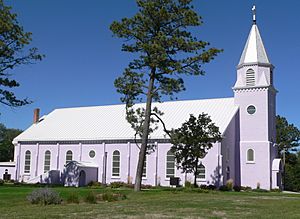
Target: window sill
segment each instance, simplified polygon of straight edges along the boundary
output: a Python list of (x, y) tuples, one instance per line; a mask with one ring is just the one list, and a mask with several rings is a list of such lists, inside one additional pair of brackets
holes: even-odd
[(121, 177), (119, 176), (111, 176), (111, 179), (121, 179)]
[(246, 161), (246, 164), (255, 164), (255, 161)]

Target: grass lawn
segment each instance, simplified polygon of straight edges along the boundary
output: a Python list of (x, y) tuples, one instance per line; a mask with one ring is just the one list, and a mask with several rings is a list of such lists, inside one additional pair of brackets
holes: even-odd
[(300, 195), (285, 194), (270, 192), (266, 193), (254, 192), (227, 192), (211, 191), (208, 193), (201, 193), (196, 191), (161, 189), (153, 189), (136, 193), (129, 189), (113, 190), (117, 192), (126, 194), (127, 199), (114, 202), (100, 202), (96, 204), (88, 204), (83, 201), (86, 194), (92, 190), (96, 193), (101, 193), (111, 189), (107, 188), (92, 189), (90, 188), (70, 188), (56, 187), (55, 190), (59, 192), (63, 200), (72, 192), (76, 192), (82, 200), (79, 204), (68, 204), (64, 202), (60, 205), (51, 205), (47, 206), (35, 205), (30, 204), (26, 199), (27, 195), (36, 188), (27, 186), (0, 186), (0, 218), (68, 218), (170, 218), (273, 218), (300, 218)]

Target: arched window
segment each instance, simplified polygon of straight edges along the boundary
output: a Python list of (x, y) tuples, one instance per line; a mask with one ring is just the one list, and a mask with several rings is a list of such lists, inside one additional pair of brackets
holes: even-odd
[(205, 179), (205, 166), (201, 163), (198, 167), (198, 173), (197, 178), (201, 179)]
[(66, 164), (67, 164), (71, 161), (73, 160), (73, 152), (70, 150), (68, 150), (66, 154)]
[(30, 173), (31, 158), (31, 153), (28, 149), (25, 153), (25, 162), (24, 169), (24, 173)]
[(147, 173), (146, 169), (147, 171), (147, 156), (145, 156), (144, 164), (143, 169), (142, 177), (146, 177)]
[(51, 157), (51, 153), (48, 149), (45, 153), (44, 164), (44, 172), (46, 172), (50, 170)]
[(113, 153), (112, 171), (112, 176), (120, 176), (120, 152), (116, 150)]
[(172, 177), (176, 176), (175, 175), (175, 157), (172, 151), (170, 149), (167, 153), (166, 162), (166, 176), (167, 178)]
[(248, 69), (246, 72), (246, 86), (255, 86), (255, 73), (253, 69)]
[(247, 154), (247, 162), (254, 162), (254, 150), (252, 149), (248, 149)]

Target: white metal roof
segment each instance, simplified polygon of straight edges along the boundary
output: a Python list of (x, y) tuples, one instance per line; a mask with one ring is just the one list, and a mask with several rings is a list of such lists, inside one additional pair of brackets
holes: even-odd
[(239, 64), (240, 65), (247, 63), (261, 63), (270, 64), (270, 62), (265, 49), (264, 46), (259, 30), (256, 24), (253, 24), (251, 29), (245, 46), (242, 55), (240, 59)]
[[(14, 144), (20, 141), (63, 141), (86, 140), (112, 140), (133, 139), (135, 133), (125, 118), (125, 105), (115, 105), (69, 108), (56, 109), (47, 115), (38, 123), (32, 125), (13, 140)], [(167, 129), (176, 128), (180, 127), (182, 123), (188, 119), (190, 114), (197, 116), (203, 112), (209, 114), (216, 125), (220, 128), (220, 132), (223, 133), (238, 109), (234, 104), (234, 98), (221, 98), (219, 99), (191, 100), (181, 101), (172, 101), (160, 103), (153, 103), (153, 107), (157, 106), (164, 114), (162, 118), (166, 125)], [(152, 139), (162, 139), (166, 137), (161, 124), (159, 128), (151, 136)], [(145, 104), (136, 104), (136, 107), (141, 107)]]

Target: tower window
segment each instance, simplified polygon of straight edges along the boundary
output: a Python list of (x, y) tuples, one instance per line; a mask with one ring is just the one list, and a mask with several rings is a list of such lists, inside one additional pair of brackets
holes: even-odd
[(255, 86), (255, 73), (253, 69), (248, 69), (246, 72), (246, 86)]
[(94, 158), (96, 154), (94, 150), (91, 150), (89, 153), (89, 157), (92, 158)]
[(253, 164), (254, 160), (254, 150), (252, 149), (248, 149), (247, 152), (247, 162), (252, 162)]
[(257, 111), (256, 110), (255, 106), (251, 105), (247, 107), (247, 110), (248, 114), (252, 115), (253, 114)]

